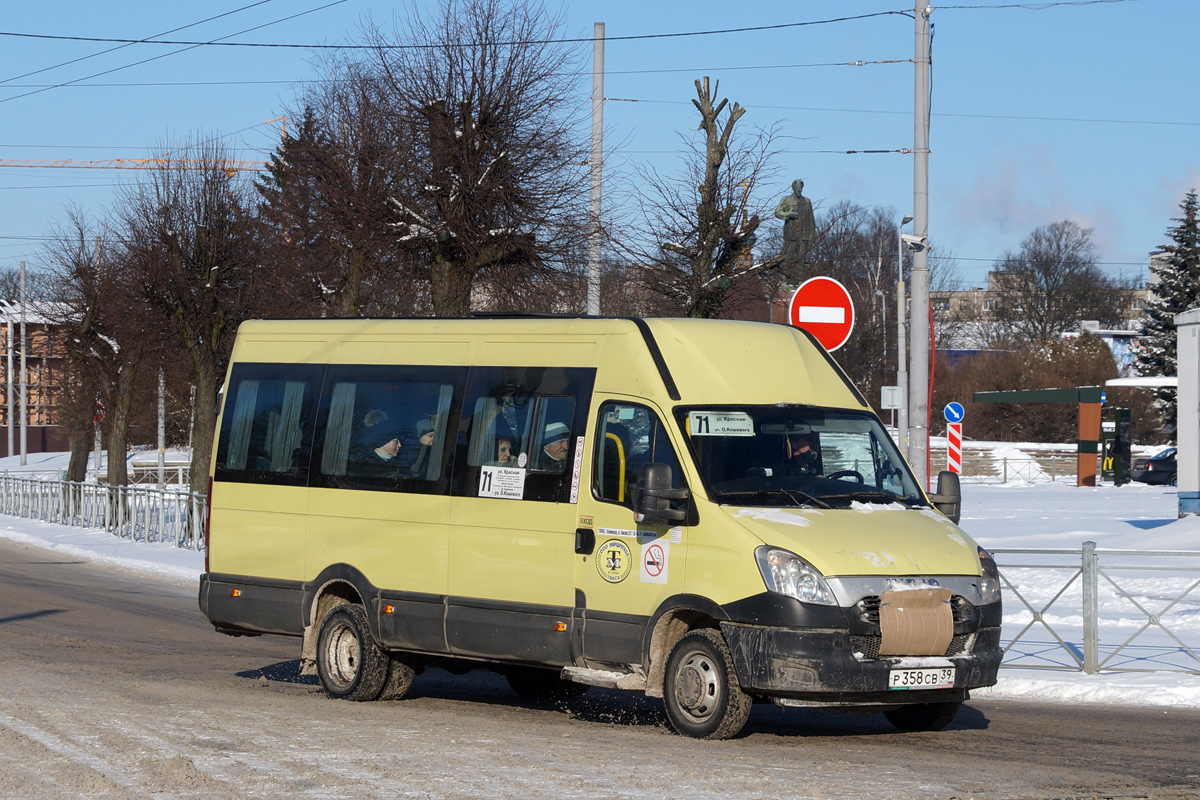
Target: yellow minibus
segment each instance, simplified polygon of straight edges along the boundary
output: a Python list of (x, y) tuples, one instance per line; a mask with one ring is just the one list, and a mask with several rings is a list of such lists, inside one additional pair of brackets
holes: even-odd
[(901, 729), (937, 730), (949, 725), (971, 689), (994, 684), (1000, 659), (1001, 596), (995, 561), (956, 525), (960, 496), (955, 478), (943, 472), (936, 495), (925, 494), (876, 415), (829, 354), (806, 333), (788, 326), (733, 321), (496, 315), (465, 319), (252, 320), (240, 326), (222, 396), (211, 474), (206, 566), (200, 582), (200, 608), (218, 631), (233, 635), (273, 634), (300, 638), (301, 666), (331, 697), (362, 701), (401, 698), (424, 667), (492, 668), (524, 696), (568, 696), (598, 685), (661, 697), (673, 729), (697, 738), (731, 738), (744, 727), (754, 699), (790, 706), (883, 713)]

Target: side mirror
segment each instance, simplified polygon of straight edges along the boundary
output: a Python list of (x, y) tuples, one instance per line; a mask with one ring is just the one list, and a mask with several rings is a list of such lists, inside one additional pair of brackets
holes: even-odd
[(962, 500), (959, 474), (948, 471), (942, 471), (938, 473), (937, 490), (935, 494), (930, 495), (930, 499), (936, 508), (956, 524), (960, 521)]
[(687, 510), (671, 508), (671, 501), (686, 500), (690, 495), (686, 488), (672, 489), (672, 471), (670, 465), (659, 463), (650, 463), (644, 465), (639, 472), (634, 494), (634, 512), (636, 521), (651, 524), (662, 524), (686, 520)]

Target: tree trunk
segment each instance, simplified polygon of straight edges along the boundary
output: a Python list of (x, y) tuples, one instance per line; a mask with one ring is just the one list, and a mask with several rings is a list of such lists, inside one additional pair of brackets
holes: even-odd
[(128, 446), (128, 433), (135, 377), (137, 373), (137, 365), (128, 365), (118, 372), (109, 401), (108, 416), (109, 422), (107, 443), (109, 455), (107, 466), (107, 482), (109, 486), (126, 486), (129, 482), (127, 456)]
[(195, 381), (195, 401), (193, 417), (192, 456), (190, 467), (190, 488), (192, 492), (206, 492), (213, 446), (215, 436), (216, 406), (218, 383), (215, 357), (209, 352), (202, 352), (199, 348), (194, 351), (196, 372)]
[(445, 252), (446, 248), (440, 247), (435, 250), (431, 272), (431, 291), (434, 314), (439, 317), (464, 317), (470, 314), (471, 281), (466, 273), (468, 268)]
[(86, 480), (86, 476), (92, 441), (89, 431), (71, 429), (68, 435), (70, 457), (65, 479), (69, 482), (82, 482)]

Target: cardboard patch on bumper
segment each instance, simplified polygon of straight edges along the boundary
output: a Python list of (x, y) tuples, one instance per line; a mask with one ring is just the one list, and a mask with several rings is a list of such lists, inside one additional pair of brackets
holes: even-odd
[(880, 599), (881, 656), (940, 656), (945, 654), (953, 637), (953, 617), (950, 603), (951, 591), (947, 588), (924, 588), (911, 590), (885, 592)]

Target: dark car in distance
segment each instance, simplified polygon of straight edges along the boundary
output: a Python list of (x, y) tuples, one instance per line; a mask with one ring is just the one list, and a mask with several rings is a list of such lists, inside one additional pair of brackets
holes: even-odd
[(1131, 478), (1135, 481), (1151, 484), (1177, 485), (1176, 448), (1169, 448), (1147, 458), (1138, 458), (1133, 460)]

